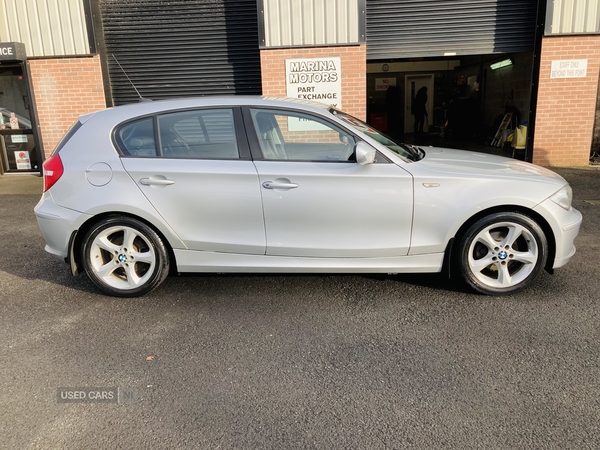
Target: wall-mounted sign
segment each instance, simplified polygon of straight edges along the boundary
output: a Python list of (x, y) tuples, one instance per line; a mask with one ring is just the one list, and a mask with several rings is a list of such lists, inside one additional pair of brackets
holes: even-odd
[(26, 59), (25, 45), (23, 43), (13, 42), (6, 42), (4, 43), (0, 43), (0, 60), (17, 61), (22, 61)]
[(11, 135), (11, 142), (14, 143), (27, 143), (28, 141), (27, 135)]
[(587, 67), (588, 59), (580, 59), (578, 60), (559, 60), (551, 62), (551, 68), (550, 77), (551, 79), (558, 78), (585, 78), (587, 75)]
[(286, 91), (288, 97), (310, 100), (333, 106), (339, 109), (342, 107), (341, 88), (341, 57), (331, 57), (329, 58), (316, 58), (294, 59), (286, 60)]
[(16, 151), (14, 152), (17, 169), (18, 170), (30, 170), (31, 168), (29, 153), (28, 151)]
[(376, 78), (375, 81), (375, 90), (378, 91), (387, 91), (387, 89), (391, 86), (396, 86), (396, 79), (397, 78), (394, 77), (390, 78)]

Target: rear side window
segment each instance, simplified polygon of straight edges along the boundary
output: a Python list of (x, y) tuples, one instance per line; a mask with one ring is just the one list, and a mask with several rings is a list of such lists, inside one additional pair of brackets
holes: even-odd
[(158, 139), (156, 138), (154, 117), (150, 117), (126, 123), (116, 131), (115, 137), (119, 148), (124, 156), (145, 157), (159, 157), (173, 159), (240, 159), (235, 126), (234, 113), (232, 109), (222, 109), (218, 108), (176, 112), (158, 115), (156, 119), (158, 131)]
[(158, 155), (157, 148), (154, 137), (154, 133), (153, 118), (147, 118), (128, 123), (119, 129), (116, 134), (116, 139), (121, 152), (126, 156), (149, 157), (155, 157)]
[(235, 126), (233, 110), (229, 109), (204, 109), (198, 110), (171, 113), (158, 116), (158, 123), (162, 156), (166, 158), (205, 159), (239, 159), (239, 154)]

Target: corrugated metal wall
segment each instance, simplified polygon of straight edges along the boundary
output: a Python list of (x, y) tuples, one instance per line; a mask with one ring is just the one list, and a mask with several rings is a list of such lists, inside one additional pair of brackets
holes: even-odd
[(265, 48), (274, 47), (333, 45), (354, 44), (359, 43), (359, 0), (262, 0), (262, 11), (264, 23), (264, 41), (260, 45)]
[(81, 55), (90, 54), (83, 2), (82, 0), (0, 0), (0, 40), (4, 42), (21, 42), (25, 44), (27, 56), (60, 56)]
[(537, 1), (533, 0), (368, 0), (366, 4), (367, 14), (367, 59), (388, 59), (414, 57), (432, 57), (533, 51), (534, 45), (534, 34), (536, 25)]
[(576, 34), (591, 33), (596, 34), (600, 33), (600, 0), (555, 0), (548, 2), (548, 13), (546, 25), (545, 34)]
[(224, 94), (261, 94), (262, 88), (256, 0), (99, 0), (105, 47), (102, 51), (103, 60), (107, 63), (112, 99), (115, 105), (136, 102), (138, 98), (134, 88), (114, 59), (114, 55), (143, 97), (155, 100), (175, 97)]

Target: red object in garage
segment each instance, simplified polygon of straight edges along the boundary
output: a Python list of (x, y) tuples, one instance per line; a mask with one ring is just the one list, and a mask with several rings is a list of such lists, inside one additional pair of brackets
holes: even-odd
[(385, 132), (388, 130), (388, 114), (385, 112), (373, 112), (370, 116), (370, 125), (380, 131)]

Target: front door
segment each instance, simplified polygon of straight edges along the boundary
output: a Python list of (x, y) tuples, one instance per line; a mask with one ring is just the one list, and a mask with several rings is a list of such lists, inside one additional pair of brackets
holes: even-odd
[(256, 108), (244, 117), (251, 122), (247, 128), (255, 132), (262, 160), (254, 160), (260, 180), (267, 240), (267, 255), (310, 257), (389, 257), (406, 255), (409, 249), (412, 218), (412, 177), (402, 168), (383, 159), (373, 164), (362, 166), (353, 161), (354, 137), (342, 128), (315, 116), (283, 110), (268, 110)]
[(0, 67), (0, 166), (7, 172), (39, 172), (40, 168), (34, 138), (30, 112), (31, 101), (27, 92), (27, 82), (20, 64), (15, 64)]

